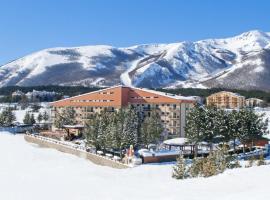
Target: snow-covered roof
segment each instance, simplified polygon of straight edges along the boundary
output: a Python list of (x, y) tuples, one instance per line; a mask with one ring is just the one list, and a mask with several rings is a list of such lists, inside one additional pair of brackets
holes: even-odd
[(188, 139), (186, 138), (175, 138), (173, 139), (165, 140), (163, 143), (167, 145), (174, 145), (172, 146), (182, 145), (186, 144), (188, 141)]
[(111, 89), (117, 88), (120, 87), (129, 88), (143, 91), (156, 94), (159, 95), (174, 99), (179, 100), (185, 100), (194, 101), (196, 100), (192, 97), (190, 97), (180, 96), (168, 93), (158, 91), (154, 90), (152, 90), (144, 88), (139, 88), (130, 86), (116, 85), (118, 86), (114, 86), (107, 88), (105, 88), (100, 90), (94, 91), (79, 95), (67, 98), (52, 102), (53, 103), (69, 100), (67, 99), (73, 99), (75, 97), (80, 97), (91, 94), (97, 93)]
[(69, 128), (84, 128), (84, 125), (65, 125), (62, 127)]
[(189, 97), (181, 96), (169, 93), (162, 92), (160, 91), (152, 90), (145, 88), (140, 88), (132, 87), (128, 87), (130, 88), (139, 90), (152, 93), (163, 96), (170, 98), (172, 98), (178, 100), (188, 100), (195, 101), (194, 97)]

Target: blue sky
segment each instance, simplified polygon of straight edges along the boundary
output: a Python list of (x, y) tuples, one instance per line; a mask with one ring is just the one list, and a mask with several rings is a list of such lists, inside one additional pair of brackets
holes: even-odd
[(250, 30), (257, 29), (264, 31), (270, 32), (269, 24), (270, 20), (270, 0), (149, 0), (0, 0), (0, 65), (23, 56), (35, 51), (50, 47), (106, 44), (120, 47), (146, 43), (163, 43), (176, 42), (185, 40), (192, 41), (208, 38), (219, 38), (231, 36)]

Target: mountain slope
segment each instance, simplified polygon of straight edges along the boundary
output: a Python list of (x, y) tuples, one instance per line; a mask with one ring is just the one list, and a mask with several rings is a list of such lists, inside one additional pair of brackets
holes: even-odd
[(248, 89), (261, 89), (270, 91), (270, 86), (268, 78), (270, 71), (270, 33), (256, 31), (250, 31), (234, 37), (223, 39), (211, 39), (194, 42), (184, 42), (168, 44), (156, 44), (140, 45), (124, 48), (116, 48), (109, 46), (88, 46), (69, 48), (55, 48), (47, 49), (37, 52), (14, 61), (0, 67), (0, 86), (17, 85), (26, 86), (56, 84), (61, 85), (90, 85), (109, 86), (119, 84), (132, 85), (142, 87), (222, 87)]

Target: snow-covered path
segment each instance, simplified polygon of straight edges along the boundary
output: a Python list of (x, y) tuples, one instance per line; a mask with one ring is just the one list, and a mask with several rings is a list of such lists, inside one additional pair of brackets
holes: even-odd
[(229, 170), (224, 174), (210, 178), (191, 179), (183, 181), (178, 181), (171, 178), (171, 164), (165, 165), (146, 165), (131, 169), (119, 170), (95, 165), (86, 160), (51, 149), (40, 148), (35, 145), (31, 144), (25, 142), (22, 136), (16, 136), (0, 133), (0, 156), (1, 160), (0, 169), (0, 199), (7, 200), (82, 200), (96, 199), (105, 200), (117, 199), (118, 200), (139, 200), (143, 199), (168, 200), (175, 199), (193, 200), (197, 199), (204, 200), (216, 200), (241, 199), (245, 200), (252, 199), (270, 199), (269, 187), (270, 173), (270, 166), (255, 167), (246, 169)]

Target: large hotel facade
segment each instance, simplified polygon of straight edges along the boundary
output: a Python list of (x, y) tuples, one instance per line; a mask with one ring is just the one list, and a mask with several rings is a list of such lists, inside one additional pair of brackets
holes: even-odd
[(185, 135), (184, 130), (187, 112), (194, 106), (195, 100), (191, 97), (186, 97), (169, 94), (152, 90), (122, 86), (116, 86), (109, 88), (100, 90), (57, 101), (51, 103), (52, 107), (52, 118), (54, 122), (56, 113), (67, 107), (72, 107), (76, 112), (76, 120), (78, 124), (83, 125), (95, 113), (99, 113), (103, 110), (110, 112), (114, 112), (119, 109), (124, 107), (131, 106), (137, 109), (138, 114), (145, 116), (150, 115), (151, 109), (156, 109), (159, 113), (165, 130), (169, 135), (177, 137), (184, 137)]

